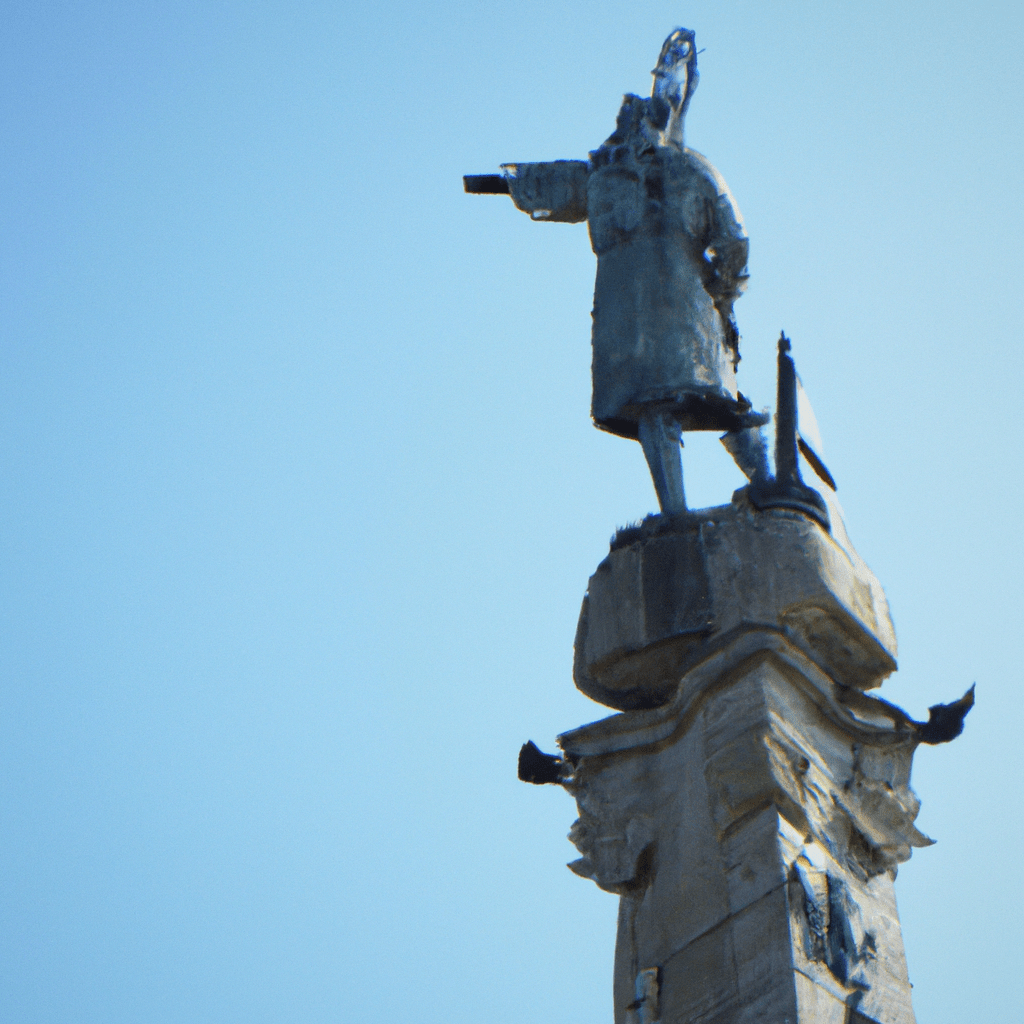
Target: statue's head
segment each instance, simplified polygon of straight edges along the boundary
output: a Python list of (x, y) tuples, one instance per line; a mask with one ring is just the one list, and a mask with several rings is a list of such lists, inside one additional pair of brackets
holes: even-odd
[(673, 119), (682, 118), (700, 77), (697, 68), (694, 31), (679, 27), (665, 40), (656, 66), (652, 73), (654, 77), (652, 97), (668, 102)]
[(610, 152), (629, 141), (639, 155), (661, 145), (683, 149), (683, 125), (685, 112), (698, 80), (694, 32), (679, 27), (670, 34), (663, 44), (657, 65), (652, 72), (654, 79), (651, 99), (646, 101), (632, 94), (626, 96), (620, 111), (615, 131), (600, 149), (591, 153), (592, 160), (607, 159)]

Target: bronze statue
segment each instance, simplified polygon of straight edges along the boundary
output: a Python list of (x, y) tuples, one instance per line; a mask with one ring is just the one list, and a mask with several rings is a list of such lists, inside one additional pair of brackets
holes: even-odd
[(663, 513), (672, 514), (686, 510), (679, 448), (683, 430), (744, 430), (766, 421), (737, 390), (735, 374), (739, 358), (733, 303), (745, 286), (748, 243), (740, 215), (724, 180), (704, 157), (683, 145), (683, 121), (698, 78), (693, 31), (678, 28), (665, 41), (656, 67), (651, 98), (625, 95), (613, 135), (585, 161), (571, 160), (503, 165), (504, 176), (467, 176), (464, 187), (471, 192), (509, 192), (516, 206), (538, 221), (588, 222), (592, 246), (598, 261), (593, 312), (592, 415), (598, 428), (641, 441)]

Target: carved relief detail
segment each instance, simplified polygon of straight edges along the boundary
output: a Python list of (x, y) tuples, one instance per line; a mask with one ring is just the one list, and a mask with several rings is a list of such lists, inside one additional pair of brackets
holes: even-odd
[(568, 837), (584, 856), (568, 865), (573, 872), (583, 877), (592, 879), (603, 890), (622, 895), (634, 892), (645, 885), (653, 854), (655, 823), (651, 816), (644, 813), (619, 815), (613, 810), (611, 814), (601, 818), (584, 810), (582, 798), (580, 804), (581, 816), (573, 823)]
[(845, 738), (816, 722), (790, 693), (787, 718), (773, 711), (710, 756), (704, 769), (713, 818), (721, 834), (736, 820), (753, 810), (773, 802), (783, 816), (799, 831), (819, 841), (835, 860), (863, 881), (887, 871), (894, 877), (898, 864), (908, 860), (914, 847), (930, 846), (933, 842), (913, 825), (921, 804), (909, 784), (911, 761), (916, 744), (915, 739), (875, 746)]
[(815, 867), (806, 857), (800, 856), (793, 865), (793, 873), (801, 888), (805, 923), (804, 950), (807, 959), (825, 964), (836, 980), (846, 987), (868, 991), (871, 986), (862, 967), (876, 958), (876, 936), (865, 927), (861, 908), (851, 894), (845, 881), (837, 875)]

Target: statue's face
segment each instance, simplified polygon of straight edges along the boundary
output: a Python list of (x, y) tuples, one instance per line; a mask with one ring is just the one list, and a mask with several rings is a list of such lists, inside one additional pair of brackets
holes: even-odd
[(696, 85), (696, 58), (694, 46), (694, 34), (687, 29), (677, 29), (665, 41), (656, 67), (653, 72), (654, 78), (653, 95), (660, 97), (668, 102), (674, 111), (679, 111)]

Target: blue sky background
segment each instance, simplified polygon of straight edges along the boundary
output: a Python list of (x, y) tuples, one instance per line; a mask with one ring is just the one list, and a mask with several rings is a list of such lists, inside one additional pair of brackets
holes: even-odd
[[(737, 306), (744, 353), (740, 386), (759, 406), (774, 403), (774, 341), (785, 327), (816, 411), (853, 542), (886, 586), (899, 636), (901, 670), (880, 692), (919, 717), (978, 681), (978, 705), (957, 743), (917, 753), (920, 827), (939, 841), (901, 869), (897, 889), (919, 1020), (934, 1024), (1019, 1017), (1021, 794), (1021, 216), (1024, 8), (1012, 3), (814, 2), (418, 4), (95, 2), (6, 2), (0, 39), (0, 387), (3, 565), (0, 736), (0, 1013), (17, 1024), (258, 1024), (388, 1019), (432, 1023), (609, 1020), (616, 899), (566, 871), (574, 804), (564, 792), (517, 783), (515, 755), (527, 737), (552, 750), (554, 735), (607, 713), (572, 688), (571, 648), (581, 596), (613, 530), (656, 504), (639, 448), (589, 425), (589, 314), (594, 265), (584, 226), (533, 224), (504, 198), (464, 196), (460, 176), (513, 160), (582, 158), (611, 132), (622, 92), (646, 92), (662, 38), (679, 23), (695, 29), (703, 54), (686, 136), (728, 179), (751, 232), (751, 288)], [(741, 480), (712, 434), (689, 439), (684, 457), (691, 505), (724, 503)]]

